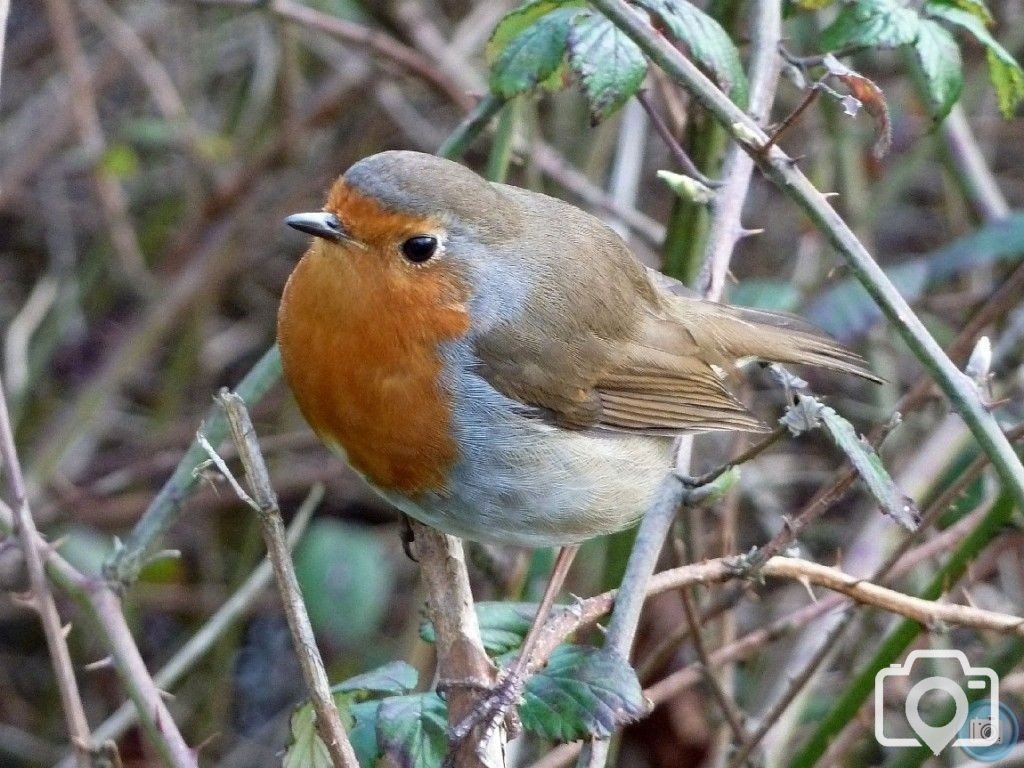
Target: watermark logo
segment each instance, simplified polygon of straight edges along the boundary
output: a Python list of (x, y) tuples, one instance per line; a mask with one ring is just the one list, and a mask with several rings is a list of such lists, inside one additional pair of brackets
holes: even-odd
[(993, 762), (1004, 757), (1012, 751), (1020, 736), (1020, 725), (1016, 717), (1005, 704), (988, 698), (971, 703), (966, 720), (958, 732), (958, 739), (955, 743), (961, 746), (964, 752), (973, 759), (984, 762)]
[[(891, 747), (917, 747), (925, 744), (936, 756), (949, 745), (963, 748), (974, 759), (995, 760), (1009, 752), (1019, 736), (1018, 723), (1011, 712), (999, 701), (999, 678), (993, 670), (985, 667), (972, 667), (964, 653), (958, 650), (927, 649), (912, 651), (904, 664), (894, 664), (877, 672), (875, 680), (875, 736), (880, 745)], [(912, 686), (906, 696), (905, 709), (906, 722), (917, 738), (895, 736), (886, 732), (884, 699), (887, 685), (891, 686), (902, 678), (909, 679), (914, 665), (921, 659), (953, 660), (959, 664), (962, 681), (939, 675), (924, 678)], [(921, 698), (933, 691), (945, 692), (953, 702), (953, 715), (944, 725), (930, 725), (921, 716)], [(965, 689), (986, 696), (970, 704)]]

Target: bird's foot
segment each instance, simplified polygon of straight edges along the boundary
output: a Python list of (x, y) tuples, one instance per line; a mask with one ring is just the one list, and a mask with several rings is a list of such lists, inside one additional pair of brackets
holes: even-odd
[(475, 681), (445, 681), (439, 684), (439, 691), (447, 691), (456, 687), (487, 691), (487, 695), (479, 701), (472, 711), (450, 730), (448, 755), (445, 762), (445, 768), (454, 765), (455, 756), (465, 742), (476, 730), (479, 750), (486, 744), (499, 726), (503, 724), (510, 738), (516, 736), (522, 728), (515, 707), (521, 699), (525, 687), (526, 675), (514, 664), (501, 672), (496, 682), (488, 686)]

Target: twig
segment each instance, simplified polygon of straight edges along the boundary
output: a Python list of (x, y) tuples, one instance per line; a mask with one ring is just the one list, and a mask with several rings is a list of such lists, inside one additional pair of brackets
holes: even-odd
[(245, 502), (256, 511), (297, 654), (311, 698), (317, 732), (326, 747), (335, 768), (359, 768), (354, 751), (342, 724), (330, 690), (330, 684), (320, 655), (291, 560), (280, 510), (258, 442), (255, 431), (244, 402), (237, 394), (222, 389), (216, 400), (224, 411), (233, 440), (244, 468), (251, 498), (240, 487), (216, 452), (209, 448), (209, 455)]
[(761, 152), (767, 137), (758, 125), (745, 114), (693, 64), (662, 36), (655, 33), (641, 17), (622, 0), (594, 0), (593, 4), (618, 26), (679, 84), (688, 89), (752, 156), (763, 172), (799, 205), (845, 259), (854, 273), (917, 357), (930, 372), (985, 451), (990, 455), (994, 467), (1019, 508), (1024, 508), (1024, 466), (1005, 438), (996, 420), (982, 401), (974, 384), (951, 361), (845, 222), (786, 154), (777, 147)]
[(16, 448), (2, 383), (0, 381), (0, 456), (7, 475), (17, 517), (17, 530), (21, 541), (31, 589), (31, 601), (41, 620), (63, 708), (69, 735), (79, 768), (90, 768), (92, 741), (62, 623), (45, 572), (43, 560), (37, 547), (38, 536), (31, 513), (26, 489)]
[(2, 71), (4, 49), (5, 47), (7, 20), (8, 18), (10, 5), (9, 0), (0, 0), (0, 71)]
[[(229, 628), (245, 615), (263, 593), (273, 576), (270, 560), (264, 559), (235, 592), (192, 636), (166, 663), (154, 676), (154, 682), (162, 689), (170, 689), (206, 655)], [(118, 739), (137, 721), (137, 712), (129, 702), (121, 706), (93, 731), (94, 741), (101, 742)], [(304, 532), (313, 513), (323, 497), (325, 487), (318, 485), (313, 487), (298, 509), (288, 529), (287, 538), (289, 549), (293, 548)], [(74, 768), (70, 759), (65, 759), (54, 768)]]
[[(93, 631), (111, 655), (113, 665), (135, 706), (139, 720), (150, 742), (165, 763), (172, 768), (198, 768), (196, 757), (183, 738), (163, 699), (162, 693), (149, 674), (123, 614), (120, 599), (105, 583), (86, 577), (55, 552), (40, 536), (36, 535), (34, 544), (44, 555), (47, 572), (52, 582), (75, 600), (91, 623)], [(15, 527), (15, 513), (0, 501), (0, 532), (10, 533)]]
[(504, 105), (506, 100), (492, 94), (488, 94), (476, 104), (470, 112), (438, 149), (437, 154), (442, 157), (453, 159), (461, 156), (486, 127), (494, 116), (498, 114)]
[(691, 589), (687, 587), (679, 590), (690, 631), (693, 647), (701, 666), (701, 671), (707, 685), (710, 689), (737, 743), (742, 743), (746, 736), (743, 724), (743, 716), (732, 699), (723, 688), (712, 668), (712, 663), (700, 629), (699, 620)]
[(147, 268), (130, 215), (127, 196), (119, 181), (98, 164), (106, 150), (106, 143), (100, 122), (92, 81), (79, 36), (73, 10), (67, 0), (45, 0), (52, 30), (65, 68), (71, 80), (72, 115), (84, 150), (89, 162), (93, 165), (93, 175), (97, 193), (106, 218), (112, 242), (131, 286), (136, 291), (151, 289), (152, 278)]
[(644, 108), (657, 132), (680, 168), (688, 175), (709, 187), (716, 187), (717, 183), (702, 173), (685, 151), (659, 112), (653, 105), (645, 90), (641, 89), (636, 95), (636, 99)]
[[(989, 629), (1024, 637), (1024, 618), (919, 599), (872, 584), (873, 590), (885, 595), (886, 609), (926, 623), (968, 621), (963, 625)], [(807, 605), (762, 627), (711, 653), (708, 660), (713, 668), (743, 659), (764, 648), (765, 644), (795, 629), (803, 629), (808, 622), (842, 606), (844, 600), (838, 593)], [(846, 590), (866, 583), (836, 569), (796, 558), (774, 557), (766, 565), (765, 574), (824, 586), (846, 584), (839, 592), (866, 604), (877, 605), (876, 599), (863, 592), (852, 594)], [(657, 574), (650, 582), (648, 597), (664, 592), (736, 577), (734, 571), (730, 572), (728, 557), (702, 563), (684, 566)], [(564, 638), (581, 627), (594, 621), (610, 608), (615, 596), (614, 590), (588, 599), (577, 606), (562, 611), (549, 622), (549, 627), (560, 625), (554, 634)], [(691, 665), (671, 673), (646, 689), (643, 694), (656, 706), (669, 700), (686, 688), (701, 682), (703, 675), (699, 665)], [(568, 763), (580, 750), (580, 744), (558, 746), (530, 768), (554, 768)], [(920, 560), (916, 557), (902, 561), (900, 570), (909, 570)], [(917, 603), (926, 603), (928, 616), (919, 612)], [(572, 619), (573, 614), (583, 617), (578, 621)], [(939, 550), (949, 547), (948, 539)]]
[[(711, 203), (711, 214), (703, 264), (699, 282), (705, 297), (719, 301), (723, 294), (730, 262), (737, 243), (746, 233), (740, 220), (748, 192), (754, 161), (739, 144), (733, 144), (726, 151), (721, 173), (722, 181)], [(749, 113), (759, 124), (768, 118), (775, 98), (781, 66), (781, 58), (777, 49), (781, 38), (782, 24), (782, 0), (761, 0), (750, 5), (751, 14), (750, 29), (752, 34), (749, 71), (750, 89)]]
[[(791, 679), (784, 694), (772, 706), (756, 730), (737, 752), (730, 763), (728, 768), (738, 768), (778, 720), (821, 665), (830, 654), (857, 614), (849, 609), (843, 619), (830, 630), (828, 635), (800, 672)], [(870, 582), (881, 582), (894, 569), (916, 540), (921, 537), (948, 508), (966, 487), (976, 479), (988, 464), (987, 457), (983, 453), (942, 493), (934, 500), (924, 512), (918, 529), (906, 536), (870, 578)], [(1016, 440), (1024, 435), (1024, 426), (1007, 433), (1008, 440)]]
[[(621, 588), (621, 597), (610, 622), (605, 645), (628, 658), (638, 624), (646, 586), (656, 566), (656, 562), (678, 508), (686, 496), (674, 477), (667, 482), (652, 510), (645, 515), (627, 565)], [(767, 11), (755, 10), (767, 30), (757, 33), (772, 45), (770, 53), (760, 50), (755, 53), (751, 78), (757, 89), (754, 104), (761, 104), (760, 109), (767, 110), (773, 101), (779, 66), (776, 50), (781, 22), (781, 5), (779, 0), (768, 0), (754, 4), (755, 9), (767, 6)], [(606, 763), (610, 741), (598, 739), (582, 754), (578, 765), (582, 768), (602, 768)], [(714, 299), (720, 298), (734, 243), (717, 257), (715, 270), (721, 270), (722, 282), (716, 287), (709, 286), (704, 295)], [(686, 470), (693, 438), (683, 438), (679, 445), (678, 469)], [(614, 0), (593, 4), (626, 32), (631, 33), (608, 8)], [(618, 11), (640, 28), (639, 17), (622, 2)], [(749, 178), (749, 169), (745, 180), (736, 188), (742, 192), (734, 203), (741, 209)], [(726, 176), (721, 187), (716, 192), (716, 200), (732, 182)], [(680, 54), (659, 35), (657, 36), (682, 59)], [(743, 174), (734, 169), (737, 178)], [(644, 32), (654, 33), (647, 27)], [(740, 218), (737, 209), (736, 222)]]

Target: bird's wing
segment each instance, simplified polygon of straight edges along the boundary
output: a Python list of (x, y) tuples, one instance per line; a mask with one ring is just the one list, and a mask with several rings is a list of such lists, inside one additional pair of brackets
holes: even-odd
[(878, 381), (859, 357), (801, 319), (793, 316), (710, 303), (673, 291), (652, 281), (653, 293), (631, 303), (620, 315), (631, 318), (617, 327), (596, 327), (584, 317), (542, 318), (539, 324), (529, 311), (478, 336), (475, 343), (479, 374), (502, 394), (534, 408), (560, 426), (579, 429), (594, 428), (650, 434), (681, 434), (714, 431), (764, 431), (768, 429), (725, 387), (725, 375), (745, 360), (805, 364), (838, 370)]

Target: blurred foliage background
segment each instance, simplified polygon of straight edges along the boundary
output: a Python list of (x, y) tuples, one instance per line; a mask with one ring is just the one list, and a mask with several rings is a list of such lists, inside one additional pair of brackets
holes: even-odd
[[(356, 159), (390, 147), (434, 151), (488, 87), (484, 44), (511, 2), (454, 0), (315, 0), (269, 3), (142, 0), (13, 0), (0, 95), (0, 321), (3, 373), (38, 524), (79, 568), (97, 575), (116, 538), (130, 530), (189, 445), (218, 387), (235, 384), (273, 342), (278, 297), (305, 239), (281, 225), (287, 213), (317, 209), (330, 182)], [(1003, 119), (986, 80), (984, 50), (964, 44), (964, 97), (943, 127), (936, 127), (900, 52), (869, 52), (851, 61), (883, 88), (891, 115), (893, 148), (881, 161), (871, 154), (872, 124), (820, 99), (781, 139), (861, 237), (945, 346), (1007, 280), (1024, 286), (1024, 121)], [(315, 483), (327, 491), (296, 553), (297, 568), (333, 681), (399, 658), (409, 660), (429, 680), (433, 651), (417, 637), (423, 599), (416, 566), (401, 553), (399, 518), (311, 435), (282, 385), (253, 409), (283, 508), (290, 516)], [(595, 126), (577, 89), (511, 101), (493, 132), (470, 147), (467, 164), (502, 176), (504, 155), (489, 150), (511, 141), (509, 181), (573, 201), (612, 222), (644, 261), (692, 280), (700, 263), (707, 212), (676, 199), (654, 174), (676, 164), (636, 102)], [(887, 421), (897, 400), (923, 373), (817, 233), (786, 198), (755, 175), (743, 223), (765, 232), (742, 240), (732, 262), (729, 301), (802, 313), (866, 355), (887, 382), (883, 387), (800, 372), (863, 432)], [(277, 765), (286, 738), (288, 715), (305, 694), (281, 611), (270, 589), (175, 689), (172, 711), (205, 765)], [(229, 491), (207, 481), (162, 543), (182, 554), (149, 564), (127, 594), (129, 617), (150, 668), (156, 670), (249, 575), (264, 553), (256, 519)], [(823, 435), (784, 442), (751, 464), (727, 500), (682, 520), (677, 556), (692, 559), (742, 552), (765, 541), (830, 479), (843, 458)], [(64, 754), (65, 725), (37, 617), (7, 594), (0, 595), (0, 765), (51, 765)], [(626, 733), (617, 762), (624, 766), (726, 765), (722, 719), (698, 679)], [(899, 484), (925, 506), (955, 479), (976, 453), (966, 431), (937, 396), (908, 411), (881, 451)], [(783, 765), (893, 622), (890, 616), (859, 608), (856, 624), (835, 643), (826, 662), (763, 743), (770, 764)], [(802, 552), (856, 574), (871, 574), (903, 534), (859, 491), (834, 504), (799, 538)], [(763, 713), (837, 619), (828, 615), (786, 627), (719, 673), (743, 710)], [(950, 589), (949, 598), (1019, 615), (1024, 611), (1024, 540), (1018, 511)], [(1024, 287), (985, 326), (995, 346), (991, 397), (1008, 426), (1024, 418)], [(552, 555), (471, 547), (477, 599), (535, 599)], [(705, 622), (705, 642), (712, 650), (792, 613), (809, 600), (800, 585), (753, 585), (734, 609)], [(957, 539), (940, 531), (1000, 504), (999, 483), (983, 473), (920, 541), (934, 545), (890, 584), (915, 594), (928, 584)], [(725, 139), (684, 95), (655, 72), (647, 78), (647, 98), (710, 176), (715, 177)], [(636, 655), (645, 683), (693, 662), (694, 650), (684, 637), (652, 658), (654, 648), (686, 624), (680, 596), (668, 593), (649, 605)], [(588, 544), (572, 572), (571, 592), (587, 596), (618, 584), (630, 543), (629, 533)], [(884, 760), (864, 723), (850, 717), (825, 764), (868, 765)], [(97, 724), (124, 700), (114, 672), (78, 670), (90, 721)], [(816, 37), (835, 9), (812, 13), (794, 8), (786, 26), (787, 48), (801, 54), (820, 53)], [(1001, 42), (1018, 57), (1024, 50), (1024, 2), (997, 0), (991, 4)], [(999, 637), (937, 629), (922, 641), (972, 649), (979, 661), (1001, 647)], [(694, 469), (708, 469), (744, 446), (747, 437), (699, 437)], [(744, 398), (770, 421), (784, 405), (781, 393), (755, 372)], [(743, 2), (714, 0), (708, 9), (741, 45), (748, 39)], [(1003, 698), (1024, 716), (1023, 648), (1011, 648)], [(77, 623), (68, 640), (80, 666), (104, 653)], [(153, 758), (131, 730), (118, 742), (125, 765), (149, 765)], [(784, 78), (772, 115), (780, 120), (802, 100), (802, 89)], [(516, 748), (516, 764), (527, 764), (544, 749), (533, 741)], [(696, 593), (706, 610), (726, 587)]]

